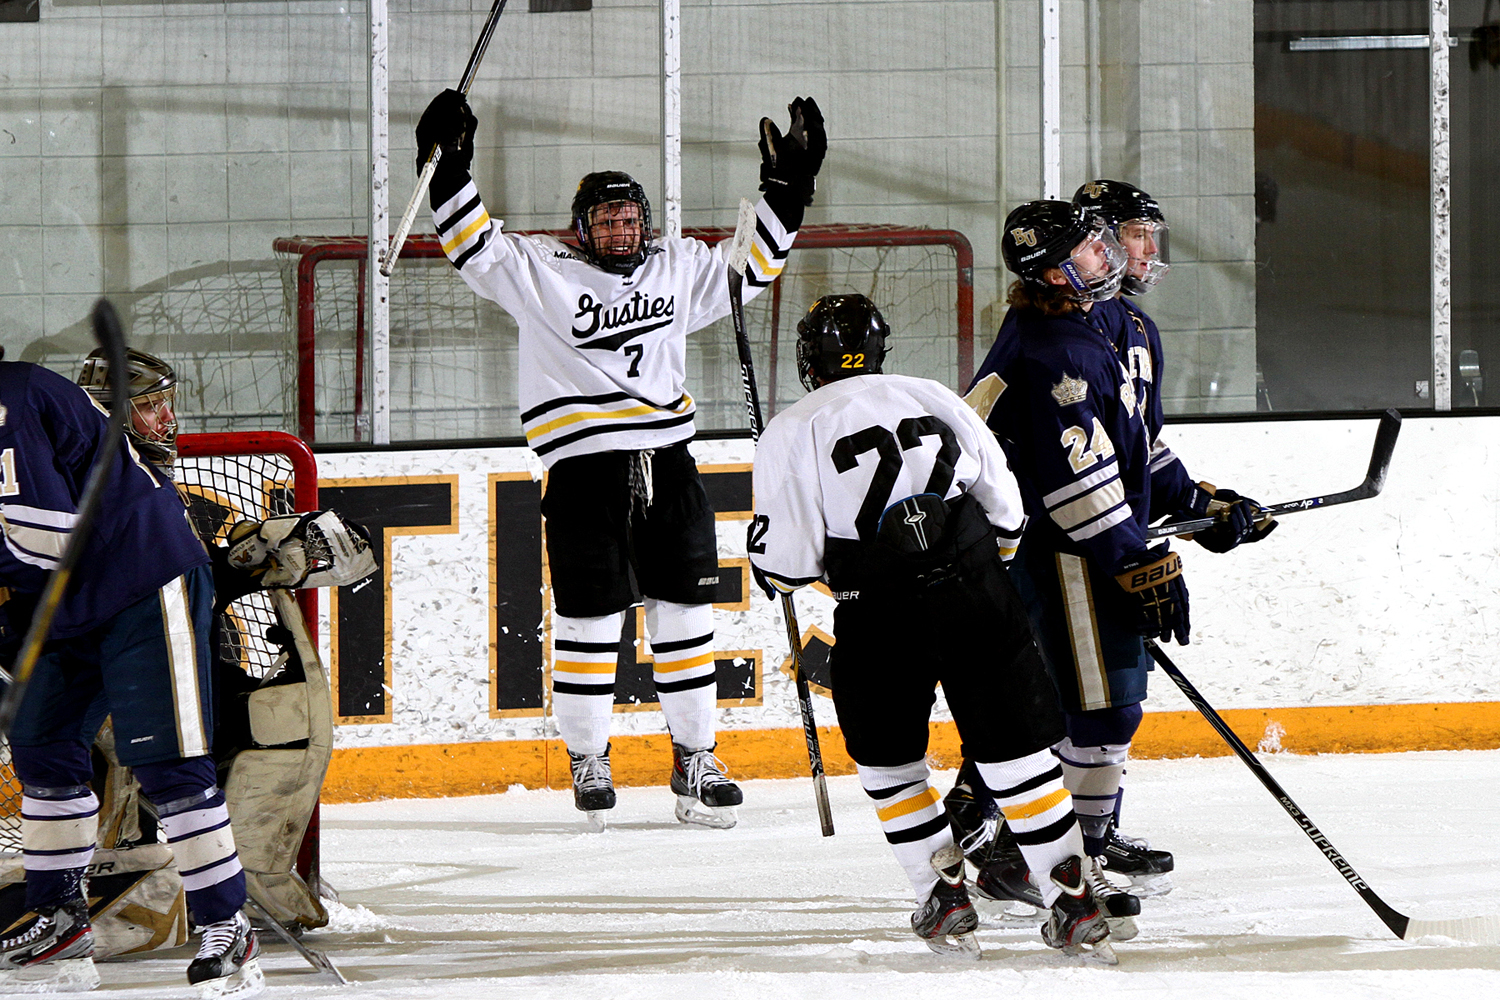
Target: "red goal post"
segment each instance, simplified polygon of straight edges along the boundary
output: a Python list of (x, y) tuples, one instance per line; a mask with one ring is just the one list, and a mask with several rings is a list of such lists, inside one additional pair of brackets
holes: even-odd
[[(808, 224), (800, 230), (785, 273), (763, 296), (747, 305), (748, 324), (758, 351), (769, 418), (778, 406), (778, 371), (792, 356), (781, 350), (782, 331), (794, 331), (797, 317), (820, 294), (855, 291), (868, 295), (886, 312), (897, 336), (921, 337), (928, 367), (902, 367), (903, 372), (939, 377), (961, 390), (972, 376), (974, 329), (973, 252), (969, 240), (957, 230), (882, 224)], [(365, 384), (367, 239), (363, 237), (281, 237), (274, 242), (290, 293), (294, 293), (297, 352), (296, 379), (296, 427), (308, 442), (335, 438), (346, 423), (353, 432), (342, 440), (361, 441), (369, 403)], [(434, 354), (430, 364), (421, 364), (423, 338), (451, 339), (456, 328), (476, 328), (483, 322), (459, 314), (474, 297), (445, 263), (436, 235), (411, 236), (400, 255), (415, 266), (398, 265), (391, 279), (392, 348), (409, 352), (408, 381), (468, 383), (474, 369), (494, 365), (494, 360), (460, 346), (446, 370)], [(462, 395), (445, 402), (449, 411), (486, 405), (498, 391), (474, 388), (467, 406)], [(732, 227), (685, 228), (684, 235), (713, 243), (733, 237)], [(737, 364), (722, 396), (730, 409), (739, 407)], [(451, 425), (453, 438), (498, 436)], [(698, 390), (700, 415), (716, 392)], [(415, 430), (409, 439), (430, 439), (446, 435)], [(783, 316), (783, 299), (794, 296), (792, 316)], [(569, 230), (527, 231), (568, 238)]]

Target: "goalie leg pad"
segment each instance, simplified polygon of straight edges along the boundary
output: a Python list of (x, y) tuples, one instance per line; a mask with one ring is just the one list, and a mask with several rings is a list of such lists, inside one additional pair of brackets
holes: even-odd
[(648, 598), (644, 601), (646, 622), (653, 658), (653, 681), (673, 741), (688, 750), (710, 749), (715, 745), (716, 671), (713, 647), (713, 613), (711, 604), (687, 605)]
[(577, 618), (558, 615), (554, 618), (553, 707), (561, 737), (571, 752), (588, 755), (604, 754), (608, 744), (616, 674), (624, 611), (597, 617)]

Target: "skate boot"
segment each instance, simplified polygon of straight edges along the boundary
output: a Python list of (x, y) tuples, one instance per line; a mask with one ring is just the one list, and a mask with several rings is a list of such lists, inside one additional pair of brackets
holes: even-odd
[(975, 960), (982, 955), (974, 934), (978, 926), (978, 917), (970, 901), (964, 882), (964, 857), (957, 845), (951, 845), (931, 855), (931, 865), (940, 877), (930, 896), (911, 916), (912, 929), (935, 954)]
[(205, 926), (202, 930), (202, 940), (197, 955), (188, 968), (188, 981), (198, 987), (200, 998), (250, 997), (264, 991), (264, 978), (257, 961), (259, 952), (258, 939), (244, 913), (236, 913), (232, 918)]
[(987, 850), (970, 855), (969, 861), (978, 869), (974, 881), (974, 895), (981, 899), (1001, 904), (999, 908), (986, 908), (986, 915), (1004, 922), (1030, 924), (1045, 906), (1042, 896), (1013, 836), (1002, 819)]
[(741, 789), (726, 777), (724, 765), (714, 756), (713, 748), (691, 751), (673, 743), (674, 763), (670, 781), (671, 788), (677, 797), (675, 815), (679, 821), (719, 829), (731, 828), (737, 824), (736, 807), (744, 801)]
[(1102, 868), (1114, 875), (1125, 877), (1141, 896), (1160, 895), (1170, 892), (1173, 883), (1169, 873), (1174, 870), (1174, 858), (1170, 852), (1150, 849), (1148, 841), (1123, 835), (1111, 825), (1104, 849), (1098, 858)]
[(1085, 858), (1083, 869), (1090, 891), (1105, 917), (1110, 929), (1110, 939), (1114, 941), (1127, 941), (1137, 937), (1138, 929), (1134, 918), (1140, 914), (1140, 901), (1137, 896), (1117, 886), (1109, 877), (1102, 866), (1100, 858)]
[(1081, 955), (1104, 964), (1117, 964), (1117, 958), (1108, 940), (1110, 931), (1105, 916), (1094, 900), (1085, 876), (1083, 859), (1076, 856), (1054, 866), (1050, 874), (1051, 880), (1061, 891), (1052, 906), (1049, 918), (1041, 927), (1041, 934), (1045, 943), (1069, 956)]
[(27, 916), (10, 927), (0, 930), (0, 994), (66, 992), (88, 991), (98, 987), (100, 979), (93, 962), (94, 940), (86, 900), (75, 899)]
[(943, 805), (954, 837), (970, 860), (974, 861), (973, 853), (983, 849), (994, 834), (994, 823), (998, 817), (998, 810), (993, 801), (987, 794), (969, 762), (965, 761), (957, 774), (954, 786), (944, 798)]
[(589, 827), (601, 831), (606, 826), (606, 813), (616, 805), (616, 796), (613, 786), (608, 744), (602, 754), (576, 754), (569, 750), (575, 805), (577, 809), (586, 813)]

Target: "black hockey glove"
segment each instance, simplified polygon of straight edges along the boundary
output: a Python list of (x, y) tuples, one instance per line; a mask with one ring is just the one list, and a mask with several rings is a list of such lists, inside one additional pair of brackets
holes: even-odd
[(759, 147), (762, 157), (760, 190), (772, 198), (783, 196), (796, 205), (812, 205), (816, 178), (827, 150), (827, 140), (822, 113), (813, 99), (797, 97), (788, 107), (791, 117), (790, 129), (784, 136), (770, 118), (761, 118)]
[(1222, 554), (1241, 544), (1259, 541), (1276, 528), (1278, 522), (1263, 513), (1259, 504), (1228, 489), (1215, 487), (1206, 483), (1198, 483), (1187, 505), (1192, 517), (1212, 516), (1219, 518), (1219, 523), (1208, 529), (1195, 533), (1192, 539), (1209, 551)]
[(1116, 579), (1134, 604), (1138, 615), (1137, 627), (1140, 635), (1166, 642), (1175, 637), (1179, 644), (1188, 645), (1190, 632), (1188, 593), (1182, 574), (1180, 555), (1158, 548), (1137, 553), (1124, 559), (1117, 568)]
[(433, 206), (440, 204), (458, 191), (469, 178), (474, 154), (474, 138), (477, 121), (464, 95), (457, 90), (449, 89), (438, 94), (423, 113), (416, 127), (417, 158), (416, 167), (420, 175), (434, 146), (441, 146), (442, 153), (433, 180)]

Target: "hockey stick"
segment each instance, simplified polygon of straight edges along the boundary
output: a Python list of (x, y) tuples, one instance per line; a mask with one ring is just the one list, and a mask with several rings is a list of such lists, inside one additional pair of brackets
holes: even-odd
[[(743, 283), (756, 225), (755, 208), (748, 200), (741, 199), (735, 235), (731, 246), (728, 279), (732, 323), (734, 328), (747, 410), (753, 441), (758, 441), (764, 426), (743, 312)], [(799, 628), (792, 594), (782, 593), (781, 605), (791, 652), (793, 674), (806, 743), (822, 834), (825, 838), (835, 834), (810, 689), (804, 673)]]
[(93, 526), (112, 472), (116, 455), (123, 441), (126, 421), (131, 407), (124, 335), (116, 312), (107, 300), (99, 299), (92, 312), (92, 323), (96, 339), (104, 351), (108, 364), (108, 377), (111, 396), (110, 417), (79, 500), (74, 521), (56, 566), (51, 570), (12, 670), (9, 683), (0, 699), (0, 738), (6, 737), (11, 729), (74, 569), (91, 537)]
[[(1301, 511), (1373, 498), (1382, 490), (1402, 420), (1400, 413), (1394, 409), (1387, 409), (1380, 417), (1374, 444), (1366, 477), (1360, 485), (1347, 491), (1260, 507), (1262, 517), (1274, 517)], [(1216, 518), (1209, 517), (1164, 524), (1146, 529), (1146, 538), (1151, 539), (1191, 533), (1209, 528), (1218, 523)]]
[(329, 974), (335, 978), (340, 985), (346, 986), (351, 984), (324, 952), (308, 948), (277, 920), (260, 904), (248, 895), (244, 907), (271, 928), (275, 934), (292, 947), (317, 971)]
[(1475, 943), (1500, 944), (1500, 915), (1431, 920), (1411, 918), (1397, 911), (1378, 896), (1302, 810), (1158, 645), (1152, 639), (1146, 639), (1146, 646), (1150, 654), (1239, 758), (1254, 774), (1317, 847), (1381, 920), (1399, 939), (1408, 940), (1429, 935), (1438, 935)]
[[(412, 227), (421, 203), (429, 188), (441, 156), (441, 146), (435, 145), (420, 173), (417, 186), (407, 206), (389, 246), (381, 257), (379, 269), (383, 276), (390, 277)], [(495, 0), (465, 69), (458, 88), (461, 93), (467, 96), (487, 49), (507, 0)]]

